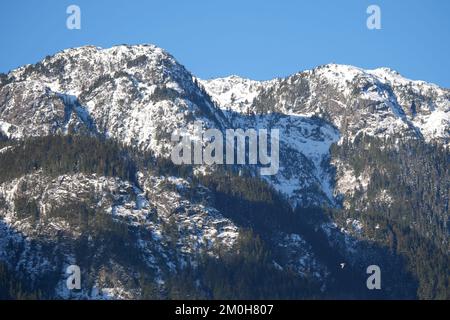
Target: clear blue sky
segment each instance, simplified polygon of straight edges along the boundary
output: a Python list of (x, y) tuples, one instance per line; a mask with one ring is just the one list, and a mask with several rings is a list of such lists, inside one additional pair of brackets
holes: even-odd
[[(450, 89), (450, 1), (444, 0), (370, 0), (309, 0), (305, 1), (261, 0), (177, 0), (122, 1), (46, 0), (34, 1), (9, 0), (0, 2), (0, 72), (5, 72), (24, 64), (37, 62), (44, 57), (66, 48), (90, 44), (105, 47), (117, 44), (153, 43), (169, 51), (196, 76), (207, 78), (235, 74), (255, 79), (269, 79), (279, 76), (284, 76), (330, 62), (349, 64), (365, 68), (390, 67), (411, 78), (430, 81)], [(371, 4), (380, 5), (382, 12), (382, 30), (367, 30), (366, 25), (366, 8)], [(67, 30), (66, 25), (66, 9), (71, 3), (81, 7), (81, 30)]]

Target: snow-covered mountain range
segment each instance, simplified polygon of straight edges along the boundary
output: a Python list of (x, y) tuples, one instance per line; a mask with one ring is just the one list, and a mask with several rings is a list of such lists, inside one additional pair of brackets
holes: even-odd
[[(380, 138), (395, 137), (450, 146), (450, 90), (426, 82), (409, 80), (390, 69), (365, 70), (351, 66), (331, 64), (300, 72), (286, 78), (263, 81), (244, 79), (237, 76), (207, 80), (198, 79), (165, 51), (152, 45), (118, 46), (107, 49), (89, 46), (65, 50), (32, 65), (27, 65), (0, 76), (0, 134), (10, 139), (19, 140), (58, 134), (82, 134), (114, 140), (126, 146), (167, 159), (172, 147), (171, 134), (175, 129), (186, 128), (193, 131), (195, 121), (203, 121), (205, 128), (216, 128), (222, 131), (228, 128), (276, 128), (280, 130), (280, 169), (277, 175), (263, 177), (293, 208), (319, 206), (339, 207), (339, 200), (366, 186), (369, 178), (351, 171), (346, 163), (330, 157), (330, 147), (366, 135)], [(214, 197), (210, 190), (179, 177), (164, 177), (141, 171), (137, 182), (80, 173), (49, 177), (39, 171), (0, 184), (0, 258), (8, 262), (13, 269), (38, 274), (57, 273), (59, 277), (55, 293), (59, 297), (74, 297), (63, 288), (63, 267), (74, 262), (74, 256), (68, 240), (59, 249), (63, 254), (55, 258), (34, 245), (33, 239), (44, 237), (53, 241), (61, 238), (61, 229), (67, 239), (78, 239), (83, 237), (60, 217), (51, 218), (37, 228), (17, 215), (16, 200), (22, 196), (36, 201), (40, 214), (44, 216), (62, 204), (74, 201), (83, 194), (91, 194), (93, 199), (89, 206), (98, 206), (135, 229), (137, 250), (142, 262), (153, 271), (160, 285), (165, 285), (162, 268), (174, 271), (185, 263), (195, 263), (195, 252), (212, 252), (214, 244), (230, 249), (240, 234), (240, 227), (220, 212), (209, 199)], [(139, 298), (139, 290), (129, 284), (138, 272), (135, 266), (125, 265), (118, 259), (106, 259), (106, 263), (93, 266), (91, 277), (93, 290), (78, 293), (76, 297), (105, 298)], [(300, 235), (280, 232), (278, 236), (279, 245), (290, 259), (273, 262), (281, 269), (291, 266), (300, 275), (311, 275), (324, 283), (329, 272), (326, 265), (320, 262)], [(162, 225), (175, 224), (180, 235), (176, 249), (171, 248)], [(101, 273), (95, 270), (114, 270), (113, 280), (103, 282)], [(96, 247), (94, 256), (106, 255), (101, 247)], [(358, 221), (349, 220), (349, 229), (359, 225)], [(338, 226), (328, 226), (329, 232), (339, 232)], [(198, 171), (207, 174), (215, 168), (203, 168)], [(10, 152), (12, 147), (7, 146), (0, 153)]]
[[(65, 132), (74, 128), (113, 138), (121, 142), (165, 156), (171, 151), (170, 135), (177, 128), (192, 127), (194, 120), (204, 121), (205, 127), (232, 128), (276, 128), (281, 129), (282, 159), (280, 174), (270, 180), (277, 189), (285, 193), (293, 202), (305, 204), (332, 201), (333, 191), (321, 166), (331, 144), (344, 137), (351, 139), (361, 133), (377, 136), (407, 135), (428, 141), (435, 140), (448, 145), (450, 137), (450, 91), (421, 81), (411, 81), (388, 69), (364, 70), (355, 67), (331, 64), (295, 74), (287, 78), (261, 82), (240, 78), (236, 76), (210, 80), (198, 80), (164, 50), (150, 45), (144, 46), (119, 46), (108, 49), (89, 47), (65, 50), (34, 65), (28, 65), (13, 71), (2, 77), (0, 96), (0, 128), (4, 135), (16, 138)], [(305, 200), (305, 190), (314, 188), (314, 195)]]
[(342, 135), (353, 137), (362, 132), (379, 136), (397, 133), (405, 134), (409, 132), (428, 140), (439, 140), (448, 145), (450, 129), (449, 122), (449, 90), (421, 81), (415, 81), (404, 78), (397, 72), (387, 68), (381, 68), (373, 70), (364, 70), (353, 66), (328, 64), (281, 79), (266, 81), (257, 81), (240, 78), (236, 76), (200, 81), (222, 109), (233, 111), (240, 114), (269, 112), (308, 117), (314, 116), (323, 117), (339, 129)]

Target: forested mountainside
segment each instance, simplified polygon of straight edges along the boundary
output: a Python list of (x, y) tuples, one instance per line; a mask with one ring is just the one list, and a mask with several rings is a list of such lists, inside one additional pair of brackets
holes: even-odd
[[(365, 70), (350, 66), (326, 65), (285, 78), (262, 82), (233, 77), (208, 80), (197, 79), (164, 50), (150, 45), (101, 48), (91, 46), (65, 50), (34, 65), (24, 66), (0, 77), (0, 298), (101, 299), (212, 299), (393, 298), (450, 299), (449, 269), (449, 210), (450, 180), (449, 175), (450, 91), (435, 85), (406, 79), (390, 69)], [(259, 176), (253, 165), (208, 166), (204, 165), (174, 165), (170, 159), (171, 133), (178, 128), (193, 132), (195, 121), (202, 121), (205, 128), (280, 129), (280, 170), (275, 176)], [(82, 274), (82, 290), (68, 290), (65, 282), (67, 265), (79, 264)], [(382, 290), (368, 290), (366, 267), (378, 264), (382, 273)]]

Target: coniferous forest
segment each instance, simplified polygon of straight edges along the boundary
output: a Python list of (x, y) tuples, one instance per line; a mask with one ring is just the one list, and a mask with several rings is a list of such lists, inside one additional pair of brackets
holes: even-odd
[[(193, 175), (193, 168), (188, 166), (174, 166), (170, 161), (142, 153), (109, 140), (102, 140), (87, 136), (61, 136), (57, 135), (20, 141), (1, 139), (0, 167), (9, 169), (0, 171), (0, 182), (6, 182), (24, 175), (40, 172), (52, 177), (64, 174), (86, 173), (120, 178), (138, 184), (136, 176), (140, 169), (159, 175), (184, 177), (196, 185), (207, 187), (213, 195), (212, 203), (223, 215), (236, 223), (242, 230), (232, 252), (217, 248), (216, 256), (200, 255), (196, 266), (188, 265), (169, 276), (164, 291), (159, 290), (150, 275), (143, 270), (139, 281), (143, 298), (152, 299), (178, 298), (241, 299), (362, 298), (399, 298), (450, 299), (449, 272), (450, 268), (448, 235), (450, 228), (448, 219), (449, 191), (449, 152), (441, 147), (413, 140), (377, 139), (362, 136), (351, 143), (347, 141), (332, 147), (331, 157), (350, 165), (357, 174), (364, 171), (370, 172), (371, 178), (366, 192), (355, 193), (346, 206), (316, 208), (292, 208), (286, 200), (265, 182), (249, 172), (238, 174), (235, 170), (221, 169), (206, 175)], [(85, 234), (77, 245), (81, 260), (89, 255), (88, 237), (107, 242), (109, 252), (121, 259), (132, 259), (134, 229), (114, 220), (100, 209), (94, 211), (88, 204), (94, 200), (80, 199), (79, 203), (65, 203), (63, 208), (47, 213), (47, 217), (60, 217)], [(298, 234), (309, 243), (317, 259), (328, 268), (331, 276), (325, 292), (313, 278), (301, 278), (292, 270), (280, 270), (272, 262), (281, 259), (276, 240), (279, 232), (287, 234)], [(343, 226), (348, 218), (361, 220), (367, 230), (360, 238), (362, 255), (343, 272), (337, 267), (341, 261), (351, 261), (345, 250), (333, 243), (322, 226), (331, 220)], [(42, 285), (31, 286), (5, 263), (0, 263), (0, 297), (4, 299), (29, 299), (52, 296)], [(388, 289), (381, 294), (368, 292), (364, 288), (365, 271), (361, 266), (375, 256), (383, 262), (385, 285)], [(33, 199), (15, 199), (15, 208), (21, 219), (29, 218), (36, 223), (41, 219), (37, 204)], [(376, 200), (379, 194), (385, 189), (392, 196), (387, 204)], [(178, 229), (168, 225), (166, 231), (176, 240)], [(6, 202), (0, 198), (0, 207)], [(200, 280), (201, 288), (195, 285)]]

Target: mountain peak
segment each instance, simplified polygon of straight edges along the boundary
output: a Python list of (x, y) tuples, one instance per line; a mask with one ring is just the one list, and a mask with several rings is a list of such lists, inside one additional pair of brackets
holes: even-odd
[(209, 114), (208, 121), (220, 121), (220, 110), (214, 114), (213, 105), (208, 95), (199, 88), (191, 73), (164, 50), (153, 45), (120, 45), (105, 49), (89, 46), (68, 49), (46, 58), (37, 64), (25, 66), (10, 72), (0, 84), (0, 101), (2, 105), (0, 112), (0, 119), (6, 135), (12, 137), (52, 134), (58, 132), (65, 132), (73, 127), (86, 126), (96, 134), (104, 135), (144, 149), (152, 149), (155, 153), (162, 152), (164, 142), (170, 141), (170, 134), (174, 129), (184, 125), (191, 119), (199, 119)]
[[(194, 105), (202, 105), (203, 115), (220, 114), (211, 104), (208, 96), (196, 84), (201, 84), (221, 109), (243, 114), (274, 112), (279, 113), (322, 117), (340, 129), (352, 135), (362, 131), (376, 135), (387, 135), (400, 132), (414, 132), (429, 138), (448, 139), (450, 96), (449, 91), (421, 81), (412, 81), (401, 76), (398, 72), (388, 68), (368, 70), (348, 65), (331, 63), (284, 78), (267, 81), (257, 81), (233, 75), (222, 78), (206, 80), (197, 79), (166, 51), (152, 44), (138, 45), (120, 45), (105, 49), (94, 46), (86, 46), (64, 50), (34, 65), (28, 65), (12, 71), (7, 75), (1, 77), (0, 88), (4, 87), (3, 95), (9, 102), (14, 103), (10, 98), (14, 96), (31, 112), (35, 112), (33, 102), (51, 100), (63, 96), (65, 101), (75, 101), (96, 119), (102, 129), (112, 125), (107, 131), (120, 129), (121, 135), (134, 139), (136, 134), (142, 136), (137, 140), (146, 145), (150, 144), (148, 133), (130, 133), (114, 121), (127, 116), (130, 109), (144, 114), (150, 105), (163, 109), (160, 114), (167, 108), (189, 110), (194, 110)], [(2, 114), (2, 121), (6, 121), (10, 132), (11, 125), (23, 124), (15, 113)], [(108, 125), (107, 114), (113, 109), (118, 118)], [(67, 118), (62, 107), (54, 107), (61, 115), (55, 116), (59, 120)], [(40, 126), (39, 117), (35, 115), (26, 120)], [(52, 116), (48, 119), (48, 125), (58, 123)], [(21, 129), (16, 131), (24, 130), (28, 127), (20, 125)], [(135, 114), (134, 119), (143, 114)]]

